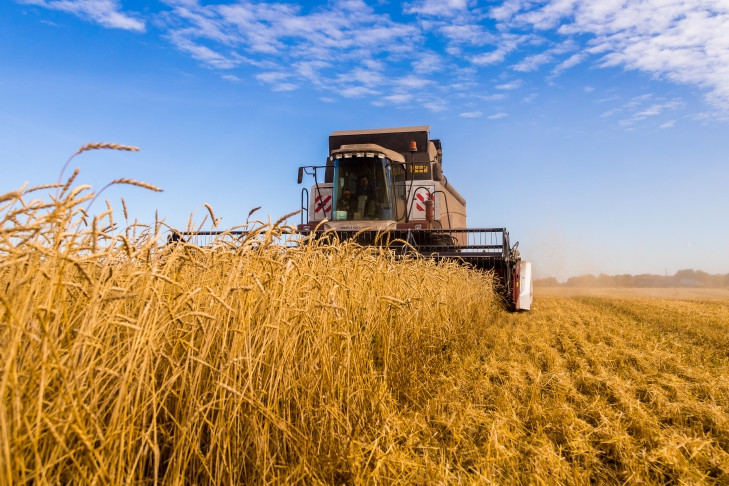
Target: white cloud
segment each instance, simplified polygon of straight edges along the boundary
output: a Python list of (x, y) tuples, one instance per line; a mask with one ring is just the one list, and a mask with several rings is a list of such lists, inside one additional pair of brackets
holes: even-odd
[(256, 75), (256, 79), (262, 82), (269, 83), (276, 83), (281, 81), (290, 77), (289, 73), (277, 72), (264, 72)]
[(527, 57), (512, 67), (515, 71), (524, 72), (536, 71), (542, 65), (550, 62), (553, 60), (553, 56), (547, 52), (542, 53), (533, 55)]
[[(512, 25), (530, 26), (539, 30), (556, 28), (559, 33), (568, 36), (592, 36), (583, 54), (600, 56), (599, 65), (641, 71), (674, 82), (698, 86), (707, 90), (707, 100), (717, 106), (729, 110), (729, 3), (725, 0), (635, 0), (631, 1), (553, 0), (544, 2), (537, 8), (529, 9), (529, 2), (507, 1), (505, 8), (492, 10), (492, 16)], [(561, 70), (570, 66), (582, 57), (566, 61)]]
[(442, 71), (446, 68), (445, 59), (441, 56), (437, 54), (429, 52), (419, 56), (418, 58), (411, 63), (414, 71), (418, 73), (433, 73)]
[(229, 69), (237, 66), (241, 64), (243, 58), (234, 53), (229, 56), (226, 56), (206, 46), (192, 42), (188, 39), (174, 35), (170, 37), (174, 45), (179, 49), (190, 54), (193, 58), (210, 66), (221, 69)]
[(419, 89), (431, 84), (430, 80), (423, 78), (419, 76), (408, 75), (397, 79), (393, 82), (397, 85), (404, 88)]
[(506, 83), (500, 84), (495, 86), (496, 89), (503, 90), (512, 90), (517, 89), (523, 84), (522, 80), (516, 80)]
[(531, 36), (508, 33), (503, 33), (492, 43), (497, 46), (495, 50), (478, 54), (471, 57), (471, 62), (476, 65), (483, 66), (500, 63), (504, 61), (507, 55), (516, 50), (523, 44), (533, 38)]
[(63, 11), (77, 16), (84, 19), (90, 20), (106, 27), (142, 32), (145, 31), (145, 23), (131, 15), (121, 11), (121, 3), (117, 0), (21, 0), (22, 3), (44, 7), (49, 9)]
[(383, 83), (383, 77), (382, 73), (358, 67), (346, 73), (343, 73), (338, 76), (340, 81), (347, 83), (356, 83), (371, 87), (379, 85)]
[(611, 111), (610, 115), (618, 113), (623, 113), (627, 116), (619, 121), (619, 125), (627, 128), (631, 128), (640, 122), (644, 121), (652, 117), (656, 117), (667, 112), (673, 112), (685, 106), (685, 103), (679, 99), (668, 100), (656, 99), (651, 95), (643, 95), (632, 99), (622, 106)]
[(258, 81), (271, 85), (271, 90), (278, 92), (292, 91), (300, 88), (299, 86), (291, 81), (291, 74), (284, 72), (277, 72), (273, 71), (271, 72), (267, 72), (261, 73), (255, 76)]
[(442, 34), (451, 42), (455, 44), (467, 44), (479, 46), (489, 43), (496, 43), (497, 37), (487, 31), (483, 26), (477, 24), (469, 23), (467, 24), (449, 24), (443, 25), (438, 28), (438, 32)]
[(373, 95), (377, 94), (377, 91), (366, 87), (360, 86), (355, 86), (351, 87), (348, 87), (341, 90), (340, 93), (343, 96), (347, 98), (355, 98), (362, 97), (368, 95)]
[[(282, 0), (162, 0), (164, 10), (146, 23), (141, 14), (125, 10), (121, 0), (16, 0), (22, 3), (63, 11), (110, 28), (144, 31), (148, 25), (159, 27), (175, 47), (206, 66), (224, 71), (244, 67), (255, 70), (252, 76), (280, 91), (309, 86), (321, 91), (350, 97), (373, 96), (386, 93), (402, 96), (405, 92), (425, 101), (435, 88), (443, 102), (428, 101), (434, 111), (452, 107), (453, 100), (464, 100), (463, 90), (477, 92), (493, 78), (492, 66), (510, 66), (513, 71), (529, 73), (544, 69), (547, 81), (578, 65), (629, 70), (645, 73), (655, 79), (700, 87), (714, 108), (729, 113), (729, 0), (502, 0), (498, 5), (474, 0), (409, 0), (403, 4), (357, 0), (331, 0), (311, 3)], [(495, 87), (503, 91), (519, 88), (521, 82), (507, 82)], [(384, 12), (399, 5), (404, 15), (396, 17)], [(640, 110), (619, 109), (616, 113), (636, 115)], [(288, 75), (273, 80), (270, 73), (284, 73)]]
[(673, 128), (675, 124), (675, 120), (671, 120), (662, 124), (661, 124), (659, 128), (664, 129), (669, 128)]
[(413, 96), (409, 94), (396, 94), (385, 97), (385, 100), (395, 104), (402, 104), (410, 102), (413, 98)]
[(423, 102), (423, 106), (430, 111), (436, 113), (444, 111), (449, 107), (443, 99), (437, 99), (439, 100), (434, 100)]
[(468, 0), (421, 0), (412, 3), (406, 4), (404, 10), (407, 14), (418, 14), (428, 16), (441, 16), (450, 17), (459, 14), (468, 8)]
[(292, 83), (275, 83), (272, 88), (274, 92), (275, 91), (280, 92), (291, 91), (295, 90), (299, 88), (296, 84)]
[(491, 120), (494, 120), (503, 118), (508, 116), (508, 114), (503, 112), (499, 112), (501, 113), (496, 113), (488, 116), (487, 118)]
[[(552, 63), (555, 59), (564, 54), (568, 53), (577, 49), (576, 43), (572, 39), (567, 39), (566, 41), (558, 43), (542, 52), (535, 54), (531, 54), (518, 63), (511, 67), (515, 70), (522, 72), (529, 72), (538, 70), (544, 64)], [(568, 60), (562, 62), (558, 68), (565, 69), (574, 65), (581, 61), (580, 53), (572, 55)], [(530, 39), (534, 43), (541, 43), (541, 39)]]
[(530, 0), (506, 0), (500, 5), (491, 8), (489, 12), (490, 17), (498, 21), (506, 21), (511, 18), (523, 8), (531, 4)]
[(293, 67), (296, 73), (302, 77), (315, 84), (319, 85), (322, 76), (321, 73), (324, 69), (331, 67), (331, 63), (324, 61), (313, 60), (315, 61), (303, 61), (295, 63)]
[[(428, 84), (421, 75), (413, 76), (411, 69), (403, 69), (403, 63), (412, 61), (412, 54), (420, 41), (420, 31), (417, 26), (393, 22), (388, 15), (378, 14), (362, 0), (333, 0), (330, 4), (305, 10), (302, 6), (286, 3), (239, 0), (233, 3), (207, 2), (203, 4), (200, 0), (164, 0), (171, 9), (163, 15), (170, 37), (176, 46), (210, 67), (229, 69), (244, 64), (263, 69), (256, 77), (259, 81), (270, 84), (273, 90), (290, 90), (306, 85), (348, 97), (372, 96), (389, 87), (403, 87), (417, 91)], [(433, 54), (426, 57), (423, 67), (433, 71), (440, 58)]]
[(552, 71), (552, 75), (558, 75), (567, 70), (583, 62), (587, 59), (588, 55), (583, 52), (579, 52), (574, 54), (568, 58), (557, 65)]
[(460, 113), (459, 116), (465, 118), (477, 118), (482, 116), (483, 115), (481, 111), (471, 111), (473, 112), (468, 112)]
[(504, 100), (507, 96), (506, 94), (502, 93), (494, 93), (496, 94), (484, 95), (478, 95), (480, 94), (471, 95), (474, 97), (488, 102), (499, 101)]
[(374, 70), (381, 71), (386, 68), (386, 66), (382, 61), (371, 59), (364, 59), (361, 63), (363, 64), (362, 65), (369, 69)]

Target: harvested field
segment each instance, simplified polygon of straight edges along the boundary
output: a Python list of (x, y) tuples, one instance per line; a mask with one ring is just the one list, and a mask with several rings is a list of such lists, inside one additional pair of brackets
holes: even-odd
[(287, 230), (277, 225), (255, 225), (245, 240), (203, 248), (184, 243), (168, 246), (159, 243), (162, 224), (116, 231), (111, 209), (95, 219), (79, 210), (85, 191), (66, 188), (56, 202), (31, 201), (26, 190), (0, 197), (0, 350), (0, 483), (134, 483), (197, 484), (380, 483), (395, 484), (466, 483), (531, 484), (574, 483), (729, 483), (729, 299), (537, 295), (531, 313), (507, 313), (495, 297), (490, 275), (423, 260), (396, 260), (388, 252), (347, 245), (321, 246), (313, 242), (288, 250), (276, 244)]
[(592, 287), (550, 287), (538, 287), (537, 292), (543, 296), (566, 297), (588, 296), (597, 297), (627, 298), (640, 297), (687, 300), (724, 300), (729, 301), (729, 288), (705, 288), (687, 287), (665, 288), (631, 288), (609, 287), (598, 288)]

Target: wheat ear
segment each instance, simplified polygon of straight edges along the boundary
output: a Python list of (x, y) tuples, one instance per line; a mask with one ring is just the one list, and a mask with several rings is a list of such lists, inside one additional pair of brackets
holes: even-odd
[(96, 142), (98, 143), (90, 143), (81, 147), (74, 155), (74, 156), (79, 154), (85, 151), (91, 150), (104, 149), (108, 149), (128, 151), (133, 151), (135, 152), (141, 150), (137, 147), (112, 143)]
[[(78, 149), (65, 163), (62, 168), (58, 178), (57, 184), (59, 184), (67, 167), (73, 158), (85, 151), (99, 149), (108, 149), (129, 151), (133, 151), (135, 152), (141, 150), (137, 147), (111, 143), (97, 142), (87, 144)], [(59, 196), (57, 193), (57, 199)]]
[(210, 204), (206, 203), (204, 203), (205, 208), (207, 209), (211, 217), (213, 224), (213, 228), (217, 227), (220, 221), (220, 218), (216, 218), (212, 208)]
[(123, 184), (136, 186), (156, 192), (163, 192), (163, 189), (149, 183), (132, 179), (124, 178), (119, 178), (112, 181), (102, 188), (93, 198), (87, 207), (87, 211), (102, 192), (109, 187), (116, 184)]
[(143, 188), (157, 192), (163, 192), (163, 189), (151, 184), (145, 182), (132, 179), (123, 178), (119, 178), (112, 181), (106, 187), (117, 184), (124, 184), (131, 185)]

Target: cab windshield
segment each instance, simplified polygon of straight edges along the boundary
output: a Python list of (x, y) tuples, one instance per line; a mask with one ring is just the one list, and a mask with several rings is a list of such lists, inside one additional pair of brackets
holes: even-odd
[(382, 156), (369, 154), (345, 154), (341, 157), (334, 160), (334, 208), (332, 215), (333, 221), (356, 220), (393, 220), (393, 196), (390, 182), (390, 161)]

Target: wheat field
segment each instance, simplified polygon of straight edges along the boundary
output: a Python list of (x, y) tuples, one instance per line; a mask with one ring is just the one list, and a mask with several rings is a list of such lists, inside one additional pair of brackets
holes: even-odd
[(713, 299), (537, 295), (530, 313), (508, 313), (497, 297), (491, 275), (421, 259), (397, 259), (386, 250), (306, 241), (293, 248), (281, 244), (292, 230), (278, 223), (250, 222), (244, 238), (223, 237), (203, 247), (187, 243), (165, 244), (167, 229), (162, 221), (145, 226), (116, 217), (111, 205), (94, 217), (91, 188), (73, 185), (73, 176), (64, 184), (22, 189), (0, 196), (0, 484), (293, 484), (442, 484), (729, 483), (729, 299)]

